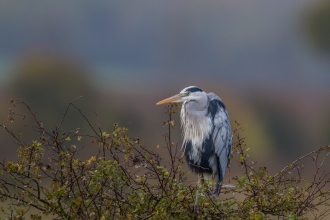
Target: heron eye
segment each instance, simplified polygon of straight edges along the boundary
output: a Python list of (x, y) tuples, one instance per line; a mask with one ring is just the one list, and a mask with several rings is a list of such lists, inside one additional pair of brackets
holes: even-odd
[(190, 92), (186, 92), (186, 96), (190, 95)]

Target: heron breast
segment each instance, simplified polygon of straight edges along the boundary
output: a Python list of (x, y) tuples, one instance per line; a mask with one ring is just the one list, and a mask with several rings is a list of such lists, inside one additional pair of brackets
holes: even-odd
[(191, 141), (192, 147), (196, 150), (202, 150), (202, 146), (204, 141), (208, 138), (209, 138), (211, 133), (213, 129), (212, 119), (203, 115), (201, 117), (197, 117), (191, 114), (190, 115), (186, 115), (182, 120), (182, 129), (184, 141), (185, 142)]

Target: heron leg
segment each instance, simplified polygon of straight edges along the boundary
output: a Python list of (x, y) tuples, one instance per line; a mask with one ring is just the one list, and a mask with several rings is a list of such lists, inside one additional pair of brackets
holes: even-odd
[(198, 188), (201, 183), (203, 183), (203, 179), (202, 174), (198, 174), (198, 178), (197, 187), (195, 198), (195, 202), (194, 206), (196, 207), (198, 204), (199, 195), (198, 192)]
[(195, 198), (195, 202), (194, 206), (196, 207), (198, 204), (198, 190), (197, 188)]

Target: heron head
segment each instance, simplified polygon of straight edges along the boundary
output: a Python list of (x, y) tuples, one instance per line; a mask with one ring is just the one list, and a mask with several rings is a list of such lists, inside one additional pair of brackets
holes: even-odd
[(198, 99), (205, 94), (205, 92), (199, 88), (195, 86), (191, 86), (184, 89), (178, 94), (165, 99), (155, 104), (158, 105), (163, 104), (171, 102), (173, 103), (176, 102), (183, 102), (191, 100), (195, 100)]

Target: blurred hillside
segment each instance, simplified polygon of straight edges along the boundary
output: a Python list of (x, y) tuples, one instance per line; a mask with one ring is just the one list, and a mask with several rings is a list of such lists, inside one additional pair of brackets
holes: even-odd
[[(111, 130), (113, 123), (118, 122), (129, 129), (132, 137), (139, 137), (144, 144), (153, 148), (158, 144), (163, 144), (163, 135), (162, 121), (166, 119), (163, 108), (154, 104), (160, 100), (177, 93), (187, 86), (196, 85), (208, 92), (216, 92), (226, 104), (234, 127), (237, 120), (242, 126), (252, 155), (269, 166), (282, 165), (310, 150), (329, 144), (330, 140), (330, 64), (328, 54), (321, 52), (327, 43), (323, 40), (328, 26), (320, 26), (319, 19), (324, 20), (326, 16), (318, 17), (326, 7), (317, 6), (324, 1), (313, 2), (302, 0), (265, 2), (261, 1), (246, 2), (237, 0), (205, 3), (193, 0), (188, 5), (184, 2), (117, 2), (61, 1), (45, 2), (41, 1), (27, 2), (0, 1), (0, 124), (9, 124), (7, 117), (10, 98), (24, 100), (41, 117), (48, 130), (59, 123), (69, 102), (79, 96), (84, 97), (75, 102), (95, 125), (100, 124), (104, 130)], [(70, 111), (64, 129), (69, 130), (79, 127), (88, 131), (86, 123), (81, 120), (76, 111)], [(4, 156), (10, 155), (12, 141), (5, 138), (4, 133), (0, 133), (0, 146)], [(175, 140), (180, 140), (179, 118), (176, 114), (177, 128), (175, 132)]]

